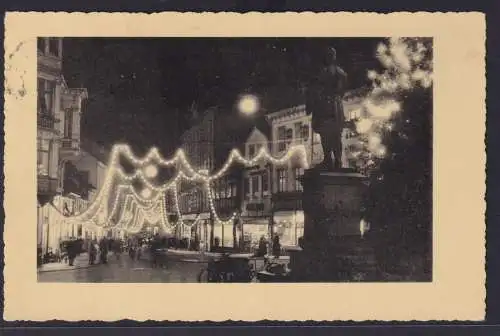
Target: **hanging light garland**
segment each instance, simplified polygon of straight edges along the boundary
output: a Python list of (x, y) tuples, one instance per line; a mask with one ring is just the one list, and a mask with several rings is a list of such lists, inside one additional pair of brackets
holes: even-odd
[[(222, 220), (217, 213), (214, 202), (214, 196), (211, 186), (211, 182), (223, 176), (235, 161), (249, 167), (254, 166), (262, 160), (270, 161), (273, 165), (281, 165), (290, 161), (294, 155), (300, 154), (303, 168), (308, 168), (306, 149), (304, 145), (291, 146), (287, 153), (278, 158), (273, 157), (266, 148), (262, 147), (252, 159), (245, 159), (238, 149), (233, 149), (225, 163), (219, 171), (212, 175), (200, 171), (196, 171), (189, 162), (183, 150), (179, 149), (171, 160), (164, 159), (156, 148), (152, 148), (142, 159), (135, 156), (128, 145), (119, 144), (114, 146), (110, 157), (109, 166), (103, 187), (92, 204), (81, 214), (70, 217), (69, 221), (84, 223), (88, 225), (103, 227), (109, 224), (115, 215), (120, 203), (119, 200), (124, 190), (128, 190), (137, 202), (153, 207), (158, 201), (162, 200), (158, 210), (165, 221), (167, 217), (167, 211), (165, 207), (165, 193), (170, 190), (174, 191), (175, 207), (179, 219), (177, 225), (185, 225), (180, 210), (177, 183), (182, 180), (194, 182), (203, 182), (207, 192), (210, 210), (216, 222), (223, 225), (230, 223), (238, 216), (235, 211), (229, 219)], [(183, 168), (173, 179), (159, 186), (153, 185), (149, 180), (152, 174), (148, 171), (152, 161), (161, 166), (169, 167), (180, 163), (179, 168)], [(118, 160), (120, 155), (124, 155), (137, 168), (133, 174), (128, 175), (120, 168)], [(152, 197), (143, 197), (139, 195), (131, 184), (135, 179), (139, 179), (149, 191), (157, 193)], [(105, 214), (112, 185), (118, 179), (122, 184), (118, 186), (116, 194), (109, 213)], [(144, 210), (138, 209), (141, 214)], [(187, 169), (188, 175), (183, 171)], [(147, 169), (142, 169), (148, 164)], [(129, 201), (126, 197), (125, 203)]]

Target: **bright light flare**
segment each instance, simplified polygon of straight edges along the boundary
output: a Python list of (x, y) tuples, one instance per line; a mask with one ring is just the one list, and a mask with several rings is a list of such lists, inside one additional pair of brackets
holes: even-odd
[(154, 165), (149, 165), (144, 168), (144, 174), (147, 178), (151, 179), (156, 177), (158, 174), (158, 168)]
[(240, 112), (246, 115), (251, 115), (257, 112), (259, 108), (259, 101), (257, 97), (252, 95), (245, 95), (240, 98), (240, 99), (238, 103), (238, 108)]
[(367, 118), (365, 119), (363, 119), (356, 123), (356, 129), (358, 133), (363, 134), (368, 133), (371, 128), (373, 124), (372, 120), (371, 120)]
[(146, 199), (150, 198), (152, 194), (152, 191), (148, 188), (146, 188), (141, 191), (141, 196)]

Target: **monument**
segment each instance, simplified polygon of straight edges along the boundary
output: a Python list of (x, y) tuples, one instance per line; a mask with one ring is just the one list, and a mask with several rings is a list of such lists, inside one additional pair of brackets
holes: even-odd
[(314, 168), (307, 170), (300, 180), (303, 186), (303, 208), (305, 216), (304, 233), (302, 244), (302, 251), (292, 256), (291, 266), (296, 281), (340, 281), (347, 276), (340, 275), (349, 267), (341, 265), (347, 258), (341, 258), (340, 254), (353, 254), (351, 247), (356, 247), (361, 242), (361, 234), (360, 225), (362, 217), (362, 202), (367, 185), (367, 180), (365, 176), (351, 169), (341, 167), (342, 157), (342, 131), (344, 127), (344, 111), (342, 98), (344, 93), (347, 74), (337, 65), (335, 49), (329, 49), (326, 55), (324, 67), (313, 78), (308, 84), (306, 95), (306, 109), (308, 114), (312, 114), (312, 126), (314, 131), (320, 134), (324, 157), (323, 162)]

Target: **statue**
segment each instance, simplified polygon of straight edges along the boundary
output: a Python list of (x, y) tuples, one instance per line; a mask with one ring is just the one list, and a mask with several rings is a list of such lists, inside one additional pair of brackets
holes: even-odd
[[(342, 133), (345, 121), (344, 110), (342, 101), (345, 90), (347, 75), (337, 64), (336, 55), (336, 50), (333, 48), (329, 48), (326, 54), (325, 61), (320, 71), (310, 78), (307, 84), (306, 91), (306, 110), (308, 114), (312, 114), (312, 128), (316, 133), (320, 134), (324, 157), (321, 167), (328, 170), (341, 169), (342, 163)], [(334, 157), (332, 161), (332, 153)]]

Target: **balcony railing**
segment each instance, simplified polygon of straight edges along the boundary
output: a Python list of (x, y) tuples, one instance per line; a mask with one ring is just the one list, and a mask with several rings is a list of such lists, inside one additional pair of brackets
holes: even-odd
[(229, 198), (225, 198), (215, 199), (214, 202), (217, 212), (219, 212), (223, 214), (230, 214), (239, 209), (238, 198), (236, 197), (231, 197)]
[(61, 140), (61, 146), (63, 150), (78, 150), (79, 148), (77, 140), (65, 138)]
[(49, 114), (43, 113), (39, 113), (37, 116), (37, 126), (41, 128), (50, 130), (54, 130), (55, 125), (58, 121), (55, 117)]

